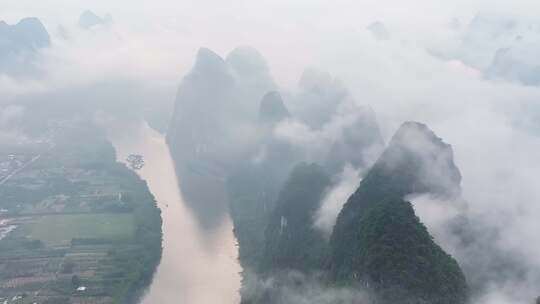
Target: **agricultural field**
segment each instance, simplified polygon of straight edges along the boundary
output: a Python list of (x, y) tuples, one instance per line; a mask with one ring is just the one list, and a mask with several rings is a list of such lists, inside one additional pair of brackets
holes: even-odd
[(92, 129), (84, 124), (58, 136), (47, 145), (29, 143), (0, 149), (0, 159), (19, 159), (18, 171), (0, 184), (0, 304), (24, 304), (37, 303), (112, 304), (132, 301), (138, 297), (149, 283), (161, 256), (161, 219), (159, 210), (144, 181), (125, 166), (116, 162), (114, 151), (101, 132)]
[(101, 213), (92, 213), (90, 214), (57, 214), (38, 216), (34, 216), (18, 229), (14, 233), (14, 235), (24, 236), (33, 239), (40, 240), (47, 245), (54, 246), (69, 245), (73, 239), (96, 239), (113, 242), (135, 241), (135, 222), (132, 213), (121, 214)]

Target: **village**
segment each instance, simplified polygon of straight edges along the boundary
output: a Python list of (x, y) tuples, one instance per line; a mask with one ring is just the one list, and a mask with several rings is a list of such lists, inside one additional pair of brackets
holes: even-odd
[[(64, 303), (97, 304), (116, 303), (126, 295), (132, 283), (125, 278), (132, 269), (126, 266), (142, 251), (136, 241), (137, 219), (134, 213), (135, 207), (131, 202), (134, 196), (126, 186), (133, 177), (126, 180), (125, 173), (118, 174), (119, 170), (130, 171), (109, 159), (109, 153), (96, 157), (94, 151), (84, 150), (74, 153), (69, 143), (49, 144), (39, 143), (18, 144), (11, 149), (4, 147), (0, 150), (0, 257), (0, 304), (60, 304)], [(104, 143), (94, 143), (98, 148), (108, 151), (109, 147)], [(104, 161), (108, 166), (100, 165)]]

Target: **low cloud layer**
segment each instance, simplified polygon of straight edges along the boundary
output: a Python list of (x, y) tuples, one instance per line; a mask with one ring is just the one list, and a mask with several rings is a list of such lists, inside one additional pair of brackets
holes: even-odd
[(359, 304), (368, 304), (372, 303), (367, 292), (357, 288), (347, 287), (328, 286), (317, 274), (306, 275), (293, 271), (286, 271), (275, 274), (269, 277), (259, 277), (249, 270), (245, 270), (244, 274), (245, 286), (246, 290), (256, 291), (253, 295), (249, 293), (245, 294), (245, 299), (254, 299), (250, 297), (257, 299), (262, 295), (264, 303), (284, 303), (307, 304), (332, 304), (336, 303)]
[(343, 206), (352, 193), (357, 189), (361, 179), (359, 170), (355, 170), (352, 166), (347, 165), (339, 177), (334, 187), (326, 194), (321, 203), (321, 207), (318, 211), (314, 220), (314, 226), (328, 239), (329, 239), (336, 222), (337, 217)]
[[(341, 79), (355, 105), (369, 105), (375, 112), (383, 137), (387, 141), (401, 123), (408, 120), (424, 122), (453, 147), (456, 163), (462, 174), (462, 197), (467, 203), (467, 214), (482, 224), (482, 231), (498, 231), (491, 239), (493, 245), (518, 257), (533, 269), (540, 269), (540, 248), (537, 244), (540, 191), (538, 183), (540, 140), (540, 88), (517, 80), (521, 77), (510, 72), (509, 77), (486, 77), (499, 49), (510, 48), (508, 63), (520, 58), (518, 66), (535, 64), (536, 56), (528, 54), (537, 50), (540, 40), (531, 34), (515, 40), (540, 8), (538, 1), (426, 1), (407, 1), (397, 4), (390, 1), (356, 1), (342, 0), (329, 4), (324, 1), (263, 1), (256, 4), (234, 1), (227, 5), (207, 0), (195, 5), (180, 1), (161, 1), (157, 3), (96, 1), (91, 4), (99, 16), (111, 13), (115, 22), (109, 27), (84, 30), (76, 25), (79, 15), (89, 5), (80, 1), (49, 0), (36, 3), (30, 0), (6, 0), (0, 3), (0, 18), (13, 23), (26, 16), (37, 16), (43, 20), (52, 37), (52, 48), (41, 52), (36, 74), (23, 78), (0, 74), (0, 126), (2, 130), (21, 113), (20, 103), (43, 103), (61, 100), (73, 104), (94, 102), (113, 112), (122, 112), (133, 107), (170, 111), (180, 78), (186, 74), (199, 47), (206, 46), (224, 55), (238, 45), (252, 45), (265, 56), (287, 105), (296, 100), (298, 80), (306, 66), (315, 66)], [(285, 121), (276, 128), (275, 133), (290, 142), (313, 147), (309, 159), (322, 160), (328, 144), (354, 116), (345, 105), (327, 125), (317, 131), (297, 119)], [(428, 204), (429, 198), (414, 198), (414, 202), (420, 217), (444, 248), (466, 263), (471, 263), (467, 256), (459, 257), (458, 246), (445, 236), (445, 223), (464, 210), (446, 210), (443, 203)], [(497, 280), (479, 296), (478, 302), (499, 304), (532, 303), (533, 295), (540, 295), (537, 285), (530, 284), (539, 274), (533, 273), (519, 286)], [(317, 226), (327, 233), (343, 200), (359, 180), (355, 170), (345, 169), (336, 188), (326, 198)], [(518, 25), (497, 39), (488, 38), (506, 20), (514, 20)], [(385, 25), (385, 40), (374, 37), (367, 27), (377, 21)], [(494, 16), (495, 21), (469, 31), (476, 15)], [(462, 44), (468, 32), (476, 37), (472, 46)], [(59, 35), (59, 25), (65, 35)]]

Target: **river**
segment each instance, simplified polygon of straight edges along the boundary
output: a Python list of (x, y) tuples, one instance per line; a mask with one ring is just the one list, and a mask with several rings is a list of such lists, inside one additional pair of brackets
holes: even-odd
[(120, 133), (118, 128), (109, 132), (109, 137), (116, 148), (118, 161), (124, 161), (129, 154), (142, 154), (146, 165), (136, 172), (146, 181), (162, 212), (163, 226), (163, 251), (162, 258), (151, 284), (141, 303), (146, 304), (207, 304), (212, 303), (235, 304), (240, 302), (239, 292), (241, 267), (238, 262), (238, 252), (237, 243), (233, 234), (231, 220), (227, 217), (217, 228), (210, 232), (198, 228), (196, 220), (182, 199), (173, 164), (164, 136), (153, 130), (146, 123), (137, 127), (121, 128), (130, 130), (130, 134)]

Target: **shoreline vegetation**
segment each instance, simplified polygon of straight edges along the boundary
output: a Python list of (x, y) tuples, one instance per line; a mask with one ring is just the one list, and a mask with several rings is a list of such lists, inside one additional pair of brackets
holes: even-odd
[(17, 298), (24, 303), (99, 303), (114, 304), (135, 303), (144, 293), (151, 281), (161, 257), (162, 247), (161, 215), (153, 196), (144, 181), (124, 164), (117, 162), (114, 148), (100, 128), (91, 123), (83, 121), (68, 121), (57, 133), (50, 137), (46, 145), (35, 142), (1, 148), (0, 155), (12, 158), (15, 150), (16, 156), (39, 153), (40, 157), (0, 186), (0, 209), (4, 210), (0, 217), (15, 228), (0, 241), (0, 301)]

